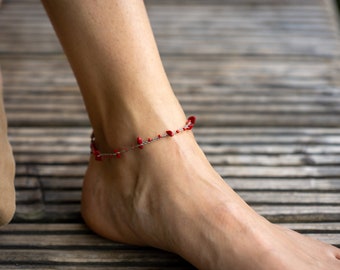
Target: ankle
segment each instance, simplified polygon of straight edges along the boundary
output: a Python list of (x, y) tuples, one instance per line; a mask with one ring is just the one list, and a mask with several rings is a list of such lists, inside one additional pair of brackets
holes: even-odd
[(180, 109), (179, 111), (170, 113), (163, 113), (149, 112), (144, 114), (141, 112), (132, 111), (111, 119), (108, 118), (104, 120), (104, 124), (98, 126), (94, 126), (94, 132), (97, 148), (102, 152), (106, 152), (111, 153), (120, 149), (127, 148), (131, 148), (141, 142), (137, 141), (137, 137), (144, 142), (149, 139), (153, 139), (159, 136), (163, 136), (167, 130), (175, 132), (184, 127), (186, 120), (184, 113)]
[(124, 154), (133, 150), (142, 149), (147, 145), (168, 137), (172, 137), (186, 131), (190, 130), (194, 127), (196, 120), (195, 116), (190, 116), (182, 127), (180, 127), (175, 130), (170, 130), (168, 129), (163, 132), (158, 133), (158, 134), (151, 137), (144, 138), (138, 136), (134, 145), (117, 148), (111, 152), (103, 152), (99, 150), (96, 143), (96, 139), (94, 133), (92, 133), (91, 138), (91, 153), (97, 161), (101, 161), (107, 159), (116, 158), (120, 158)]

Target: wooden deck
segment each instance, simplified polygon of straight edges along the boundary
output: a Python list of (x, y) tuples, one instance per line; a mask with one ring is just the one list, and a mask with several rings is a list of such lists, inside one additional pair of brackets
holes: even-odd
[[(197, 139), (212, 163), (230, 185), (255, 209), (270, 220), (340, 247), (340, 41), (336, 15), (331, 0), (289, 0), (285, 1), (265, 0), (197, 0), (146, 0), (158, 44), (169, 76), (178, 97), (188, 115), (193, 114), (198, 116)], [(85, 227), (79, 214), (82, 179), (88, 158), (90, 126), (75, 80), (41, 5), (37, 0), (5, 0), (0, 11), (0, 62), (3, 71), (6, 108), (10, 127), (9, 131), (17, 163), (16, 185), (17, 189), (17, 211), (13, 222), (0, 230), (0, 269), (193, 269), (190, 265), (174, 255), (150, 248), (139, 248), (111, 242), (96, 236)]]

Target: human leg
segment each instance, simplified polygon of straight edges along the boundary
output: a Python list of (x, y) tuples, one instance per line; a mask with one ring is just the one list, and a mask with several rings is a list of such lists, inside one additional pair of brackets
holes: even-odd
[[(184, 132), (171, 138), (167, 138), (146, 146), (143, 150), (130, 152), (117, 160), (96, 161), (92, 156), (84, 181), (82, 204), (82, 214), (87, 224), (96, 232), (110, 239), (127, 243), (153, 246), (178, 253), (200, 269), (275, 269), (336, 269), (340, 263), (335, 257), (340, 255), (337, 249), (271, 224), (255, 213), (223, 180), (212, 168), (195, 141), (191, 132)], [(98, 148), (105, 152), (111, 152), (118, 147), (132, 144), (137, 136), (146, 138), (168, 129), (173, 130), (184, 125), (185, 117), (165, 75), (143, 4), (140, 0), (93, 1), (83, 0), (42, 0), (64, 48), (78, 81), (96, 138)]]
[(0, 160), (0, 226), (7, 224), (12, 218), (14, 214), (15, 210), (15, 192), (14, 183), (15, 165), (11, 147), (8, 140), (7, 133), (7, 121), (5, 113), (3, 101), (2, 82), (1, 69), (0, 71), (0, 147), (1, 151)]

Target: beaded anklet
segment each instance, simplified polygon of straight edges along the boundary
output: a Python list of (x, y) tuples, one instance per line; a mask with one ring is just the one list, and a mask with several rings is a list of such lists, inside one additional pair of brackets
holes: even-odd
[(137, 144), (133, 146), (129, 147), (125, 147), (117, 150), (114, 150), (113, 153), (101, 153), (97, 148), (95, 142), (95, 138), (94, 133), (92, 133), (91, 138), (91, 152), (94, 156), (97, 161), (101, 161), (105, 159), (110, 159), (116, 157), (116, 158), (120, 158), (122, 154), (123, 154), (130, 151), (138, 149), (143, 149), (144, 145), (146, 145), (159, 140), (163, 138), (170, 137), (171, 137), (184, 131), (191, 130), (194, 126), (196, 120), (195, 116), (190, 116), (187, 120), (185, 125), (181, 128), (174, 131), (168, 130), (163, 134), (158, 134), (156, 137), (145, 140), (138, 136), (136, 140)]

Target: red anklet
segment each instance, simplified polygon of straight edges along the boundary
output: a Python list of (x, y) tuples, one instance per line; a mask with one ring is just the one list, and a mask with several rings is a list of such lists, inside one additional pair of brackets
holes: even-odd
[(156, 137), (145, 140), (138, 136), (136, 140), (137, 144), (133, 146), (129, 147), (122, 148), (117, 150), (114, 150), (113, 153), (101, 153), (97, 148), (95, 142), (95, 138), (94, 133), (92, 133), (91, 138), (91, 154), (93, 154), (96, 160), (101, 161), (105, 159), (108, 159), (116, 157), (116, 158), (120, 158), (122, 154), (123, 154), (130, 151), (135, 150), (138, 148), (143, 150), (144, 145), (146, 145), (159, 140), (166, 137), (171, 137), (184, 131), (191, 130), (194, 126), (196, 120), (195, 116), (190, 116), (187, 120), (185, 126), (181, 128), (174, 131), (168, 130), (163, 134), (158, 134)]

